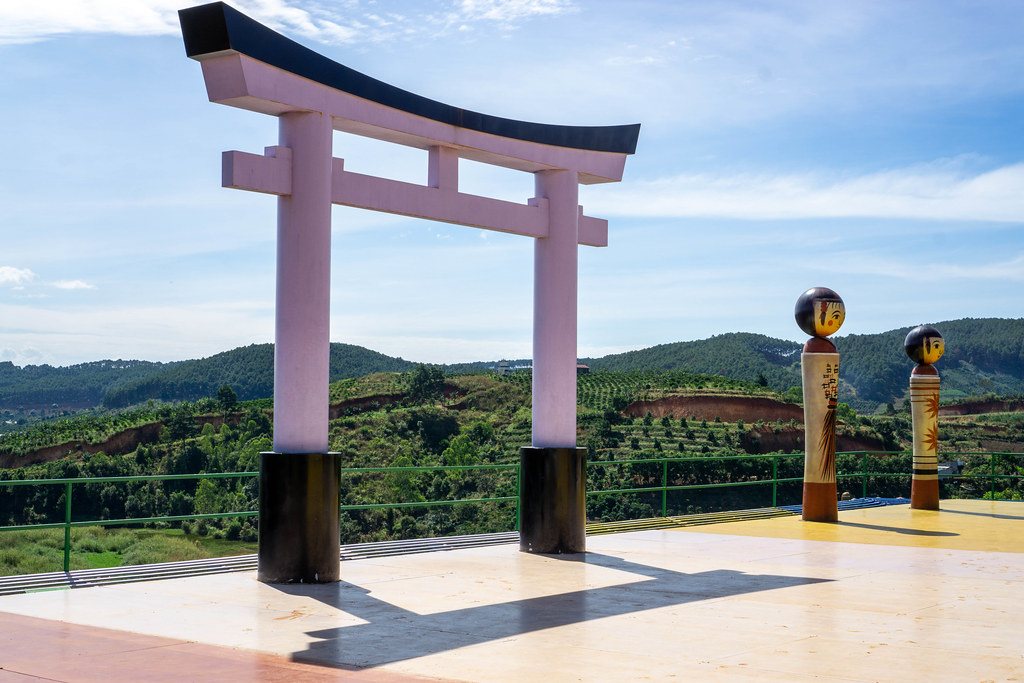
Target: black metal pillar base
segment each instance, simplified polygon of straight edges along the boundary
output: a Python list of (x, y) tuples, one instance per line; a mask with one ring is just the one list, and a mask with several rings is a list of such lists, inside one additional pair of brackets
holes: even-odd
[(297, 454), (265, 452), (260, 454), (258, 580), (267, 583), (325, 583), (339, 581), (340, 575), (339, 491), (340, 453)]
[(520, 550), (524, 552), (549, 554), (585, 552), (585, 527), (586, 517), (585, 494), (585, 465), (587, 448), (552, 448), (522, 447), (520, 451)]

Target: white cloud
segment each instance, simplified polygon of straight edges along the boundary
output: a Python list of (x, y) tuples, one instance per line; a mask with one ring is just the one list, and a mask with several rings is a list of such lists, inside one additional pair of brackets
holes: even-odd
[(839, 253), (828, 270), (834, 274), (871, 276), (877, 278), (892, 278), (905, 281), (922, 282), (965, 280), (1003, 282), (1024, 282), (1024, 254), (1019, 254), (1013, 258), (989, 262), (968, 264), (944, 261), (932, 258), (924, 262), (911, 252), (905, 259), (883, 256), (874, 251)]
[(0, 266), (0, 286), (7, 286), (20, 287), (33, 279), (36, 275), (30, 269), (18, 268), (10, 266)]
[(273, 314), (260, 302), (233, 301), (184, 306), (135, 304), (64, 308), (33, 305), (0, 305), (0, 320), (18, 320), (18, 330), (4, 331), (1, 357), (22, 364), (27, 362), (36, 363), (64, 364), (107, 358), (123, 358), (166, 361), (205, 357), (242, 345), (271, 341), (273, 334)]
[[(461, 0), (453, 11), (443, 16), (387, 13), (359, 9), (358, 3), (343, 3), (342, 7), (296, 0), (232, 0), (232, 6), (262, 23), (288, 35), (299, 36), (330, 44), (377, 43), (426, 32), (434, 35), (439, 27), (478, 22), (494, 22), (504, 27), (538, 16), (551, 16), (574, 10), (571, 0)], [(180, 30), (177, 11), (191, 4), (180, 0), (54, 0), (46, 3), (0, 2), (0, 44), (33, 42), (70, 34), (93, 33), (132, 35), (177, 35)]]
[(81, 280), (62, 280), (52, 283), (54, 287), (61, 289), (68, 290), (95, 289), (95, 286), (87, 283)]
[(495, 21), (506, 24), (536, 16), (553, 15), (561, 14), (575, 9), (573, 3), (566, 0), (460, 0), (457, 10), (460, 21), (485, 20)]
[(754, 174), (723, 175), (693, 174), (629, 183), (594, 194), (587, 204), (597, 215), (621, 215), (652, 217), (706, 217), (758, 220), (859, 217), (955, 221), (1024, 222), (1024, 164), (1015, 164), (972, 175), (961, 173), (944, 162), (932, 165), (890, 170), (853, 177), (835, 178), (813, 173), (784, 175)]
[(181, 3), (173, 0), (56, 0), (52, 2), (7, 2), (0, 4), (0, 44), (7, 42), (29, 42), (63, 34), (78, 33), (101, 33), (143, 35), (168, 34), (178, 30), (177, 11)]
[[(56, 0), (44, 3), (0, 2), (0, 44), (36, 41), (67, 34), (82, 33), (98, 33), (132, 35), (177, 35), (180, 31), (177, 11), (191, 4), (180, 0)], [(377, 39), (381, 37), (373, 24), (383, 28), (392, 23), (374, 15), (367, 15), (371, 25), (362, 25), (356, 20), (351, 27), (342, 24), (337, 14), (323, 10), (316, 12), (300, 8), (285, 0), (234, 0), (231, 4), (244, 13), (278, 30), (330, 43), (348, 43), (361, 37)]]

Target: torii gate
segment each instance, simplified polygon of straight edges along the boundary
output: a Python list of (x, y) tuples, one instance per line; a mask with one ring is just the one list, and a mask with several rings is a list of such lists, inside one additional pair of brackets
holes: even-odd
[[(607, 246), (607, 221), (582, 215), (577, 185), (620, 181), (627, 155), (634, 153), (640, 126), (574, 127), (515, 121), (464, 110), (430, 100), (366, 76), (295, 43), (221, 2), (181, 10), (179, 14), (187, 56), (200, 61), (210, 101), (279, 117), (279, 144), (258, 155), (235, 151), (223, 153), (222, 186), (278, 195), (274, 452), (261, 454), (258, 579), (267, 582), (331, 582), (340, 578), (339, 499), (339, 454), (328, 452), (330, 236), (332, 203), (523, 235), (535, 238), (534, 293), (532, 446), (521, 449), (520, 550), (543, 553), (585, 551), (584, 449), (576, 447), (577, 245)], [(335, 130), (428, 150), (427, 185), (420, 185), (349, 172), (331, 150)], [(458, 161), (460, 157), (535, 174), (536, 196), (521, 204), (458, 192)]]

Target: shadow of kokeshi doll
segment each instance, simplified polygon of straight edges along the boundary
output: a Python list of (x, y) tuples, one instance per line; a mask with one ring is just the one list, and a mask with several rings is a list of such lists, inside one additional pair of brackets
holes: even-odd
[(824, 287), (815, 287), (806, 291), (798, 298), (795, 309), (796, 322), (811, 338), (805, 343), (801, 357), (805, 435), (805, 463), (803, 485), (802, 518), (807, 521), (838, 522), (835, 443), (839, 356), (835, 346), (827, 337), (838, 331), (845, 318), (845, 303), (835, 291)]
[(913, 369), (910, 379), (910, 394), (913, 434), (913, 453), (911, 499), (911, 509), (939, 510), (939, 491), (937, 467), (938, 415), (940, 392), (940, 380), (937, 370), (931, 365), (943, 355), (945, 345), (941, 335), (933, 326), (921, 325), (909, 331), (904, 343), (906, 353), (918, 365)]

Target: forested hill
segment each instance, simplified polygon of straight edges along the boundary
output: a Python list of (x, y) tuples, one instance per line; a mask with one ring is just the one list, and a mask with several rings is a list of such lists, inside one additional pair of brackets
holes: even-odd
[(94, 407), (100, 404), (107, 392), (129, 382), (133, 382), (170, 368), (178, 364), (130, 360), (104, 360), (62, 367), (39, 365), (15, 366), (10, 361), (0, 362), (0, 409), (12, 411), (48, 409), (55, 404), (62, 410), (71, 410)]
[[(941, 376), (943, 398), (989, 394), (1018, 394), (1024, 392), (1024, 319), (1004, 319), (986, 318), (948, 321), (933, 324), (943, 336), (946, 346), (944, 355), (935, 365)], [(836, 344), (842, 357), (840, 376), (855, 389), (857, 397), (864, 400), (886, 402), (903, 395), (913, 363), (908, 359), (903, 349), (903, 342), (912, 325), (900, 329), (874, 335), (851, 335), (837, 339)]]
[[(593, 359), (581, 359), (593, 370), (625, 371), (634, 370), (685, 370), (696, 373), (721, 375), (754, 382), (762, 374), (772, 388), (783, 391), (800, 384), (800, 343), (748, 333), (729, 333), (703, 340), (660, 345), (640, 350)], [(966, 319), (933, 323), (946, 340), (946, 352), (936, 366), (940, 373), (944, 397), (979, 395), (987, 393), (1015, 394), (1024, 392), (1024, 319)], [(839, 336), (834, 339), (841, 357), (840, 386), (841, 400), (853, 402), (863, 409), (872, 404), (892, 402), (904, 396), (913, 364), (903, 350), (903, 341), (911, 326), (876, 334)]]
[(728, 333), (697, 341), (664, 344), (640, 350), (580, 360), (594, 370), (623, 371), (683, 370), (698, 374), (718, 375), (755, 382), (763, 374), (771, 387), (783, 390), (800, 383), (799, 364), (801, 344), (751, 333)]
[[(165, 401), (193, 400), (215, 396), (218, 388), (227, 383), (242, 401), (273, 396), (273, 362), (274, 348), (272, 344), (260, 344), (239, 348), (203, 359), (183, 362), (146, 378), (127, 383), (108, 392), (103, 399), (103, 405), (109, 408), (118, 408), (142, 402), (152, 398)], [(332, 343), (330, 347), (330, 382), (380, 372), (404, 372), (416, 368), (416, 363), (392, 357), (355, 345)]]
[[(137, 361), (100, 361), (67, 367), (35, 366), (17, 367), (8, 362), (0, 363), (0, 410), (24, 412), (30, 409), (71, 410), (100, 405), (115, 409), (153, 399), (167, 401), (193, 400), (214, 396), (221, 385), (229, 384), (242, 401), (273, 396), (273, 345), (265, 344), (238, 348), (203, 359), (169, 363)], [(781, 392), (800, 385), (800, 343), (749, 333), (729, 333), (698, 341), (665, 344), (631, 352), (581, 360), (595, 371), (631, 371), (682, 370), (755, 382), (763, 376), (769, 386)], [(987, 319), (962, 319), (934, 323), (946, 340), (946, 355), (935, 365), (941, 374), (944, 399), (978, 394), (1024, 394), (1024, 319)], [(840, 336), (834, 339), (841, 355), (840, 399), (863, 411), (904, 397), (913, 365), (903, 352), (903, 341), (910, 326), (877, 334)], [(331, 381), (378, 372), (405, 372), (415, 368), (417, 364), (349, 344), (331, 344)], [(496, 361), (444, 367), (447, 372), (467, 372), (498, 366)], [(528, 365), (530, 360), (511, 361), (512, 366)]]
[[(62, 411), (102, 406), (119, 408), (153, 399), (167, 401), (194, 400), (213, 396), (222, 385), (229, 384), (241, 400), (271, 397), (273, 393), (273, 344), (261, 344), (237, 348), (203, 359), (166, 363), (139, 361), (100, 361), (65, 367), (45, 365), (18, 367), (9, 362), (0, 362), (0, 410), (19, 413), (34, 409), (38, 411)], [(414, 363), (349, 344), (333, 343), (331, 347), (330, 366), (331, 381), (378, 372), (403, 372), (417, 367)]]

